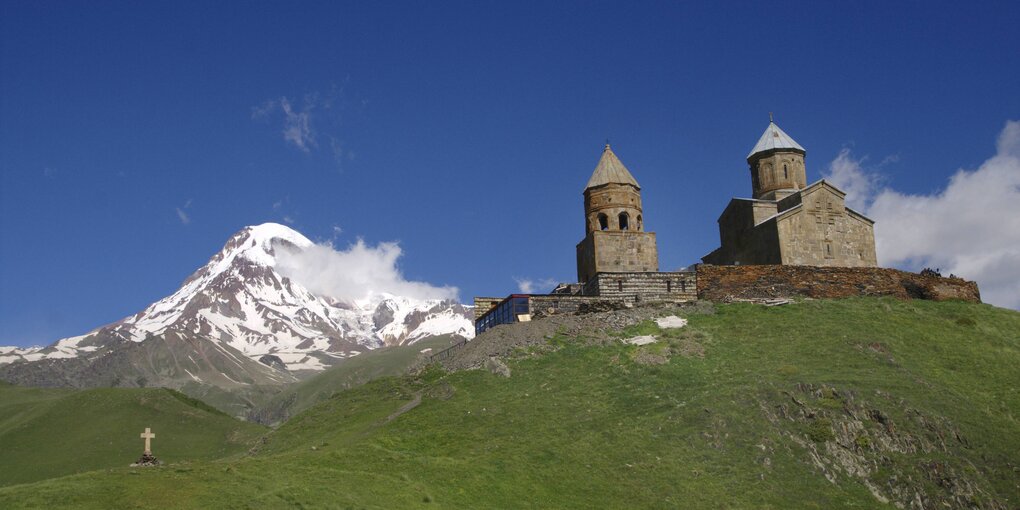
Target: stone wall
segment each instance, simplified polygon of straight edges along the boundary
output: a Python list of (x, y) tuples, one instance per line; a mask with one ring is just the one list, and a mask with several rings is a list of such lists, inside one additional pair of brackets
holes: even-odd
[(819, 266), (864, 267), (877, 267), (876, 250), (872, 223), (858, 214), (845, 207), (843, 194), (823, 182), (822, 185), (814, 185), (801, 193), (789, 197), (778, 204), (780, 212), (791, 208), (790, 214), (782, 214), (774, 220), (774, 225), (763, 225), (759, 228), (777, 229), (783, 264)]
[(474, 320), (476, 321), (480, 318), (492, 308), (499, 304), (504, 298), (496, 297), (474, 297)]
[(777, 190), (793, 190), (802, 189), (807, 186), (804, 159), (804, 155), (795, 151), (773, 151), (756, 157), (749, 161), (751, 171), (753, 196), (757, 199), (774, 200)]
[[(777, 264), (781, 262), (780, 244), (777, 231), (774, 227), (774, 219), (761, 223), (767, 218), (775, 215), (778, 210), (775, 202), (744, 199), (732, 199), (718, 220), (721, 243), (721, 247), (702, 258), (705, 263), (721, 265), (732, 264)], [(768, 225), (773, 228), (761, 228)]]
[(596, 296), (556, 295), (534, 295), (529, 297), (529, 310), (532, 315), (551, 315), (557, 313), (574, 313), (578, 312), (582, 305), (606, 302), (620, 303), (621, 301), (617, 299), (608, 299)]
[(602, 230), (598, 216), (603, 215), (606, 222), (606, 229), (613, 231), (624, 230), (620, 216), (625, 214), (627, 218), (627, 230), (636, 231), (643, 231), (642, 205), (639, 189), (627, 184), (611, 183), (597, 187), (586, 189), (584, 193), (584, 206), (586, 221), (586, 233)]
[(715, 301), (725, 301), (729, 299), (749, 299), (803, 296), (815, 298), (842, 298), (854, 296), (892, 296), (905, 299), (928, 299), (937, 301), (955, 299), (973, 302), (980, 302), (979, 290), (976, 283), (957, 278), (934, 277), (887, 268), (820, 267), (781, 265), (718, 266), (703, 264), (697, 267), (697, 298)]
[(583, 241), (577, 245), (578, 282), (586, 282), (598, 272), (658, 271), (658, 260), (655, 234), (651, 232), (621, 231), (595, 231), (589, 233)]
[(603, 298), (618, 299), (628, 302), (649, 301), (688, 301), (697, 299), (697, 276), (695, 272), (615, 272), (611, 273), (599, 273), (585, 284), (583, 294), (587, 296), (599, 296)]

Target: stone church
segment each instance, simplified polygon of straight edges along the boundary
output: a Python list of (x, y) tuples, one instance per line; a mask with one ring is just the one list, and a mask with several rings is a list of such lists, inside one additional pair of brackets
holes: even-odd
[(751, 176), (752, 198), (733, 198), (718, 219), (721, 247), (702, 258), (705, 263), (719, 265), (753, 265), (768, 264), (855, 267), (877, 267), (877, 261), (872, 220), (845, 205), (845, 193), (823, 179), (807, 186), (805, 164), (806, 150), (772, 121), (747, 157)]
[[(753, 199), (732, 199), (718, 220), (722, 246), (703, 258), (704, 263), (715, 265), (763, 265), (877, 267), (872, 220), (845, 206), (843, 192), (823, 180), (807, 186), (804, 159), (807, 152), (772, 121), (769, 126), (747, 158), (751, 173)], [(706, 266), (679, 271), (660, 271), (655, 233), (646, 231), (639, 184), (607, 143), (583, 192), (585, 236), (576, 246), (577, 282), (561, 284), (547, 294), (512, 294), (506, 297), (475, 297), (476, 334), (498, 325), (529, 320), (535, 314), (576, 312), (601, 302), (632, 304), (640, 302), (682, 302), (697, 299), (704, 286), (697, 276)]]

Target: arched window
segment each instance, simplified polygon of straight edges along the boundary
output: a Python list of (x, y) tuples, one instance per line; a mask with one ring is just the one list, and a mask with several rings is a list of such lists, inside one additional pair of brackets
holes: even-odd
[(598, 216), (599, 230), (608, 230), (609, 226), (608, 225), (608, 215), (601, 213)]
[(788, 179), (788, 174), (787, 165), (785, 164), (783, 165), (784, 175), (784, 179)]
[(629, 215), (625, 212), (620, 213), (618, 218), (619, 222), (619, 226), (620, 230), (629, 230)]
[(639, 214), (637, 217), (637, 230), (642, 232), (643, 228), (643, 224), (642, 215)]

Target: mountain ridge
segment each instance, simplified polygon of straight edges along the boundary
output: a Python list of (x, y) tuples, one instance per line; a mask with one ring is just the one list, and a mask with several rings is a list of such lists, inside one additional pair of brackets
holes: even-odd
[(308, 238), (283, 224), (267, 223), (240, 229), (206, 263), (185, 278), (178, 290), (135, 314), (81, 335), (61, 339), (48, 346), (27, 348), (0, 347), (0, 378), (16, 384), (83, 387), (102, 386), (161, 386), (180, 388), (193, 382), (233, 390), (254, 386), (287, 384), (369, 350), (388, 345), (410, 344), (427, 337), (448, 334), (473, 337), (469, 308), (452, 300), (411, 298), (379, 292), (366, 296), (320, 296), (280, 271), (279, 260), (282, 255), (299, 255), (316, 245)]

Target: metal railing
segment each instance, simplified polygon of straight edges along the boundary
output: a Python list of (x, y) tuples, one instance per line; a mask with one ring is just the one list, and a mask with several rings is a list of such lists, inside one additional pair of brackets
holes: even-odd
[(433, 363), (439, 361), (450, 358), (455, 351), (463, 347), (468, 343), (468, 339), (463, 339), (444, 349), (429, 356), (429, 363)]

